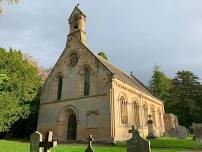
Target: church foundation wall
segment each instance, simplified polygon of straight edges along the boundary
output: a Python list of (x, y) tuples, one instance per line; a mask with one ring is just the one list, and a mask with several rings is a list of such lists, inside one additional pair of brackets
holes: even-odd
[(86, 140), (90, 133), (91, 134), (99, 141), (110, 141), (111, 139), (110, 113), (109, 104), (109, 96), (107, 95), (99, 95), (101, 96), (96, 96), (92, 97), (79, 99), (68, 101), (57, 102), (49, 104), (42, 104), (39, 111), (38, 130), (44, 134), (47, 130), (48, 131), (52, 130), (54, 133), (54, 138), (61, 142), (67, 142), (68, 117), (70, 113), (75, 113), (77, 121), (77, 136), (76, 140)]

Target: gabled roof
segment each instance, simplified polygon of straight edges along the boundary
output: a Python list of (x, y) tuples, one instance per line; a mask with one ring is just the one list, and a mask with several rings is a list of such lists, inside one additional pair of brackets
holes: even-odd
[(113, 76), (122, 81), (133, 87), (138, 89), (138, 90), (142, 92), (159, 100), (160, 100), (159, 98), (152, 94), (148, 88), (142, 83), (133, 75), (131, 75), (131, 76), (122, 71), (118, 68), (113, 65), (106, 60), (101, 57), (97, 55), (96, 55), (99, 60), (113, 73)]
[(153, 94), (152, 93), (148, 88), (133, 75), (131, 76), (127, 74), (118, 68), (113, 65), (103, 58), (98, 55), (94, 54), (87, 46), (82, 43), (81, 43), (84, 47), (98, 59), (108, 70), (112, 73), (114, 77), (122, 81), (131, 86), (148, 95), (149, 96), (150, 96), (162, 102), (161, 99), (160, 99)]
[(69, 22), (71, 20), (72, 16), (76, 13), (80, 14), (78, 15), (83, 15), (85, 17), (87, 16), (79, 9), (78, 4), (77, 4), (71, 14), (69, 18)]

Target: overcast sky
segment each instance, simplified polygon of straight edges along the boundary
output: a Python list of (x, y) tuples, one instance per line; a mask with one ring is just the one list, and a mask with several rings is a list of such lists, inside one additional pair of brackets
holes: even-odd
[(46, 68), (53, 66), (64, 49), (67, 35), (69, 30), (68, 19), (75, 5), (80, 2), (80, 8), (87, 16), (87, 23), (86, 27), (88, 47), (94, 52), (98, 52), (102, 50), (106, 53), (112, 63), (127, 72), (132, 71), (139, 79), (145, 83), (150, 79), (154, 64), (160, 65), (162, 70), (169, 76), (173, 77), (178, 70), (190, 70), (202, 78), (202, 0), (100, 0), (85, 0), (81, 1), (67, 0), (21, 0), (18, 5), (4, 5), (4, 14), (0, 16), (0, 47), (8, 48), (10, 47), (20, 49), (38, 59), (40, 65)]

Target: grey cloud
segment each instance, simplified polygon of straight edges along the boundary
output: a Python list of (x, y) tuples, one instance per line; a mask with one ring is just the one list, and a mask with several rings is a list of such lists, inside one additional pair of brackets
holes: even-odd
[[(149, 80), (154, 64), (161, 65), (162, 70), (172, 78), (177, 71), (185, 69), (190, 70), (202, 77), (201, 67), (202, 63), (202, 12), (201, 8), (202, 0), (189, 1), (191, 0), (168, 0), (170, 1), (154, 0), (150, 1), (144, 0), (127, 0), (123, 2), (124, 0), (80, 1), (80, 8), (87, 14), (87, 28), (88, 46), (94, 51), (104, 50), (109, 57), (111, 62), (127, 72), (134, 71), (134, 74), (145, 83)], [(65, 47), (66, 39), (68, 32), (68, 18), (76, 3), (75, 1), (67, 1), (63, 0), (59, 1), (43, 0), (28, 1), (22, 0), (21, 3), (15, 6), (5, 6), (6, 11), (4, 15), (0, 16), (0, 46), (6, 48), (10, 47), (18, 48), (30, 54), (39, 60), (40, 65), (48, 68), (54, 64)]]

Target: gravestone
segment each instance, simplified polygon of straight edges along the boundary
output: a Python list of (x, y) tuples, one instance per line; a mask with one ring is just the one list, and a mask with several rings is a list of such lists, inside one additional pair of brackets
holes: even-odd
[(177, 137), (176, 128), (171, 128), (168, 132), (169, 136), (174, 138)]
[(94, 137), (93, 139), (92, 135), (89, 135), (89, 138), (87, 138), (88, 142), (88, 146), (85, 151), (86, 152), (94, 152), (92, 146), (92, 141), (94, 141)]
[(180, 126), (180, 125), (176, 127), (176, 132), (178, 140), (179, 139), (185, 139), (187, 136), (187, 128), (183, 126)]
[(42, 152), (42, 148), (39, 147), (39, 143), (42, 142), (42, 134), (40, 132), (36, 131), (31, 135), (30, 140), (30, 152)]
[(132, 138), (128, 140), (127, 141), (127, 145), (126, 143), (127, 148), (127, 152), (151, 152), (150, 143), (151, 142), (147, 140), (142, 138), (139, 134), (139, 130), (138, 132), (137, 128), (134, 127), (134, 124), (132, 127), (132, 130), (129, 130), (129, 133), (132, 133)]
[(50, 152), (50, 149), (53, 147), (57, 146), (57, 141), (53, 141), (53, 137), (52, 139), (53, 135), (53, 132), (51, 131), (47, 132), (46, 131), (45, 140), (39, 143), (39, 147), (43, 147), (44, 151), (45, 152)]
[(193, 123), (193, 129), (195, 140), (201, 144), (202, 144), (202, 123), (198, 124)]
[(149, 114), (148, 118), (149, 116), (149, 120), (147, 121), (148, 127), (148, 134), (147, 139), (156, 138), (157, 137), (154, 125), (153, 121), (151, 119), (151, 115)]

